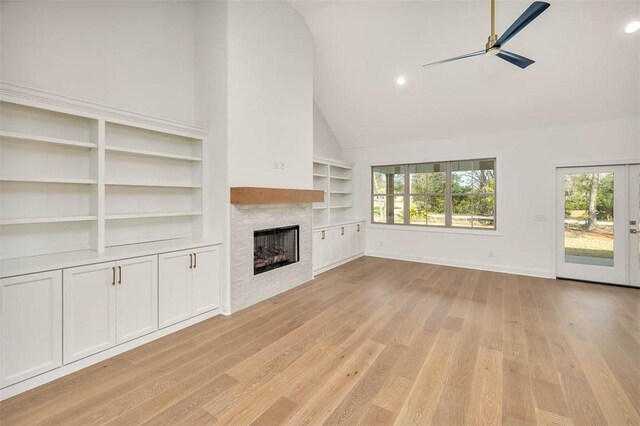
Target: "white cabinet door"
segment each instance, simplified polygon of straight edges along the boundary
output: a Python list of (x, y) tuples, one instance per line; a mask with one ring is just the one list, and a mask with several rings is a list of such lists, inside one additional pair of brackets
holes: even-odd
[(0, 280), (0, 387), (4, 387), (56, 368), (62, 365), (62, 278), (61, 271), (56, 271), (13, 277)]
[(64, 331), (63, 348), (65, 364), (83, 358), (114, 346), (116, 342), (116, 311), (115, 262), (110, 262), (67, 269), (63, 270), (63, 325)]
[(356, 252), (357, 254), (361, 254), (365, 252), (365, 241), (364, 222), (363, 222), (356, 224)]
[(192, 298), (191, 289), (192, 251), (182, 251), (159, 255), (159, 327), (162, 328), (190, 318), (192, 309), (191, 304)]
[(344, 236), (341, 235), (341, 229), (339, 228), (326, 229), (326, 233), (331, 249), (331, 260), (329, 264), (339, 262), (342, 258), (342, 253), (341, 253)]
[(324, 230), (322, 235), (320, 235), (325, 237), (321, 241), (320, 248), (321, 246), (321, 258), (320, 267), (323, 268), (331, 264), (332, 262), (332, 242), (335, 238), (335, 236), (331, 234), (330, 230)]
[(157, 288), (158, 284), (157, 277), (157, 255), (144, 257), (134, 258), (118, 261), (116, 265), (117, 269), (117, 284), (116, 288), (117, 302), (117, 343), (120, 344), (141, 336), (145, 335), (157, 330)]
[(219, 307), (220, 303), (220, 248), (217, 246), (211, 246), (197, 249), (193, 251), (193, 268), (191, 269), (192, 305), (192, 315), (197, 315)]
[(357, 224), (351, 224), (345, 227), (347, 241), (348, 239), (347, 246), (348, 252), (346, 257), (350, 258), (357, 255)]
[(314, 271), (319, 269), (323, 267), (323, 246), (324, 240), (322, 239), (323, 231), (314, 231), (312, 234), (312, 263)]

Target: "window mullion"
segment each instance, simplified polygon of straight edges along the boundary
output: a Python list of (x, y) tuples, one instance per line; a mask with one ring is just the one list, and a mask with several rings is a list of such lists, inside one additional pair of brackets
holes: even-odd
[(403, 220), (405, 225), (410, 224), (410, 191), (409, 170), (409, 166), (408, 163), (405, 167), (405, 174), (404, 197), (404, 215)]
[(451, 162), (446, 162), (445, 188), (445, 227), (452, 227), (452, 190), (451, 188), (452, 180), (451, 173), (452, 175), (451, 166)]

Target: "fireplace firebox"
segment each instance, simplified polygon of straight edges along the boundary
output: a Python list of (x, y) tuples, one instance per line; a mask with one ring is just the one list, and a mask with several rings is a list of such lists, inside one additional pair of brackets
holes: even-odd
[(254, 231), (254, 276), (262, 273), (298, 262), (299, 260), (299, 225), (293, 226), (276, 228)]

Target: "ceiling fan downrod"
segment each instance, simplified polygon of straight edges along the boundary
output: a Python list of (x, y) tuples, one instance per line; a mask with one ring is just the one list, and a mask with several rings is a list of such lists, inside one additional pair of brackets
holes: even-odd
[(491, 33), (486, 44), (486, 52), (489, 52), (493, 47), (496, 43), (498, 39), (498, 37), (495, 31), (495, 0), (491, 0)]

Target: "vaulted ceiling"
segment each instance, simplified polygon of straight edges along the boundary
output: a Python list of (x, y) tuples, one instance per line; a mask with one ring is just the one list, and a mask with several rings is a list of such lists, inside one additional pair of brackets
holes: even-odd
[[(459, 1), (397, 1), (291, 1), (292, 5), (303, 15), (313, 35), (315, 44), (314, 97), (334, 132), (345, 148), (428, 140), (474, 134), (589, 122), (640, 115), (640, 32), (626, 34), (623, 29), (628, 22), (640, 19), (640, 1), (551, 1), (551, 7), (509, 43), (506, 49), (535, 60), (535, 64), (523, 70), (495, 57), (482, 56), (424, 69), (422, 64), (483, 49), (489, 32), (489, 0)], [(502, 32), (527, 8), (531, 1), (497, 1), (497, 34)], [(402, 87), (397, 86), (396, 78), (402, 74), (408, 82)]]

